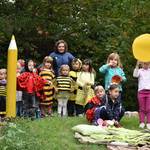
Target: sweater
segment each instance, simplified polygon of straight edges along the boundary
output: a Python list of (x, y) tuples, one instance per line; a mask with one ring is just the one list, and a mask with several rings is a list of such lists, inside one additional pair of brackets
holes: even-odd
[(55, 76), (54, 75), (52, 71), (48, 69), (43, 69), (40, 73), (39, 75), (45, 80), (47, 81), (44, 86), (43, 89), (44, 98), (43, 99), (40, 103), (42, 105), (50, 105), (52, 103), (54, 92), (54, 86), (51, 84), (47, 82), (51, 82)]
[[(108, 89), (111, 83), (112, 79), (113, 76), (117, 75), (121, 77), (123, 82), (127, 81), (126, 80), (125, 74), (123, 70), (119, 67), (111, 68), (113, 67), (111, 67), (107, 64), (103, 65), (103, 66), (99, 68), (99, 72), (105, 74), (105, 90), (109, 90)], [(120, 91), (122, 91), (122, 87), (120, 83), (119, 85)]]
[(79, 72), (77, 80), (77, 85), (81, 87), (82, 87), (86, 86), (87, 82), (89, 85), (94, 85), (95, 77), (94, 73), (86, 72)]
[(55, 75), (58, 76), (59, 74), (59, 70), (61, 66), (62, 65), (66, 64), (70, 66), (71, 63), (74, 58), (74, 57), (71, 53), (67, 52), (63, 53), (60, 53), (56, 51), (57, 52), (53, 52), (49, 55), (54, 59), (54, 67)]
[(91, 124), (94, 118), (94, 113), (97, 106), (98, 108), (101, 104), (101, 98), (99, 98), (96, 96), (95, 96), (90, 100), (89, 100), (85, 107), (86, 118)]
[(0, 96), (6, 96), (6, 80), (4, 79), (5, 80), (0, 80)]
[(138, 79), (138, 91), (145, 90), (150, 90), (150, 68), (146, 70), (147, 69), (140, 68), (142, 69), (135, 68), (133, 73), (133, 77), (139, 78)]
[(74, 91), (72, 92), (69, 100), (74, 101), (76, 100), (77, 88), (76, 79), (77, 81), (78, 72), (76, 71), (70, 71), (69, 74), (69, 76), (73, 79), (74, 83)]
[(56, 86), (59, 92), (60, 91), (71, 91), (72, 85), (72, 81), (73, 81), (71, 77), (67, 76), (60, 76), (56, 78)]

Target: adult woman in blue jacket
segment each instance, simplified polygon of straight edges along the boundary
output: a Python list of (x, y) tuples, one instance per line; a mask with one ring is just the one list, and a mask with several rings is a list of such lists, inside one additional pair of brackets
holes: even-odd
[(63, 40), (60, 40), (56, 42), (55, 47), (55, 51), (50, 54), (50, 55), (54, 60), (54, 70), (57, 77), (59, 73), (59, 70), (61, 66), (62, 65), (66, 64), (70, 66), (72, 61), (74, 58), (74, 57), (71, 53), (67, 52), (68, 48), (68, 47), (67, 43)]

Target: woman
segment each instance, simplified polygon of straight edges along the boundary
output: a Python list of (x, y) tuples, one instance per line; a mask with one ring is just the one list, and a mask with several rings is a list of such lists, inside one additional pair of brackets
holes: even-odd
[(72, 61), (74, 58), (74, 56), (70, 53), (66, 51), (68, 51), (68, 47), (67, 43), (63, 40), (60, 40), (56, 42), (55, 47), (55, 51), (50, 54), (50, 55), (54, 60), (54, 70), (57, 77), (59, 73), (59, 70), (61, 66), (62, 65), (66, 64), (70, 66)]

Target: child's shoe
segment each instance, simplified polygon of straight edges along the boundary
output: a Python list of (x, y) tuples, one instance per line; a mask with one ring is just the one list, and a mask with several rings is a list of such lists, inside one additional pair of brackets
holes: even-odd
[(150, 129), (150, 123), (146, 123), (148, 124), (146, 126), (149, 131)]
[(143, 128), (142, 129), (145, 127), (145, 123), (140, 123), (139, 128)]

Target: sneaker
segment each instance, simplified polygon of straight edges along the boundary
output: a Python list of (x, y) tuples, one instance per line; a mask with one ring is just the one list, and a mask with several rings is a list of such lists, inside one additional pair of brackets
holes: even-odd
[(146, 126), (145, 125), (144, 123), (140, 123), (139, 128), (143, 128), (142, 129)]
[(150, 129), (150, 123), (146, 123), (148, 124), (146, 126), (149, 131)]

